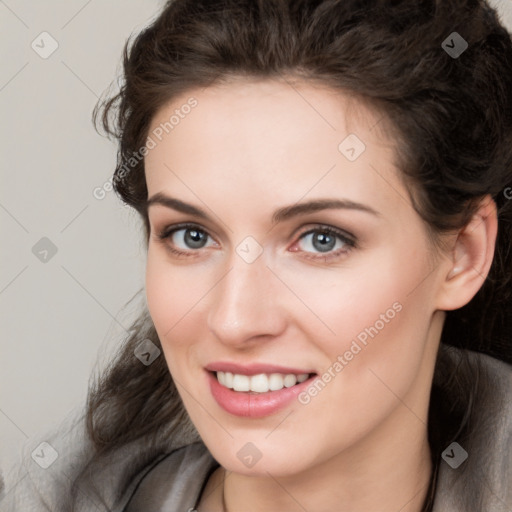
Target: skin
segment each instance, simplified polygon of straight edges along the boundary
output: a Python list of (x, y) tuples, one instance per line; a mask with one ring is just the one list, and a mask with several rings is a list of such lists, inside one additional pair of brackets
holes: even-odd
[[(422, 221), (413, 208), (394, 162), (394, 140), (388, 136), (379, 115), (356, 99), (312, 83), (239, 80), (191, 91), (167, 104), (153, 117), (150, 132), (194, 95), (199, 104), (145, 157), (148, 198), (160, 192), (208, 211), (209, 221), (156, 204), (148, 207), (151, 231), (148, 245), (146, 279), (147, 302), (168, 365), (187, 410), (202, 439), (221, 467), (210, 477), (198, 511), (223, 511), (223, 495), (229, 511), (304, 511), (420, 512), (432, 472), (427, 435), (427, 413), (435, 360), (446, 311), (464, 306), (480, 288), (492, 262), (497, 226), (495, 203), (487, 197), (468, 228), (446, 236), (447, 251), (435, 252)], [(398, 302), (402, 309), (306, 406), (295, 400), (283, 410), (263, 418), (240, 418), (223, 411), (210, 394), (204, 366), (215, 361), (272, 363), (324, 372), (349, 349), (354, 338)], [(280, 207), (319, 198), (345, 198), (374, 208), (379, 215), (349, 209), (317, 211), (272, 224), (272, 212)], [(307, 231), (328, 225), (355, 235), (358, 246), (327, 261)], [(162, 241), (156, 233), (181, 222), (191, 222), (206, 233), (204, 248), (186, 246), (183, 230)], [(352, 163), (337, 148), (351, 132), (365, 143), (367, 149)], [(264, 249), (260, 257), (248, 264), (235, 249), (249, 235)], [(236, 453), (250, 441), (263, 456), (251, 469), (245, 466)], [(170, 252), (169, 246), (190, 254), (180, 258)], [(331, 253), (349, 247), (339, 239)]]

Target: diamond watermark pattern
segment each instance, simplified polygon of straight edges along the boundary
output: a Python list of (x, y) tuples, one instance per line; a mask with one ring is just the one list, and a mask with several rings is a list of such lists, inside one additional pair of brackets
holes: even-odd
[(149, 366), (161, 353), (160, 349), (149, 339), (145, 339), (134, 349), (134, 354), (145, 366)]
[(454, 469), (457, 469), (468, 457), (468, 453), (456, 442), (452, 442), (448, 447), (442, 454), (442, 458)]
[(248, 442), (237, 452), (237, 456), (242, 463), (249, 468), (251, 468), (262, 458), (262, 454), (260, 450), (252, 443)]
[(32, 252), (41, 262), (46, 263), (51, 260), (57, 252), (57, 247), (51, 240), (46, 237), (42, 237), (32, 248)]
[(237, 253), (246, 263), (250, 264), (254, 262), (263, 252), (263, 248), (252, 236), (248, 236), (237, 246), (236, 251)]
[(454, 60), (460, 57), (468, 47), (467, 41), (457, 32), (453, 32), (442, 42), (442, 47)]
[(43, 31), (32, 41), (31, 46), (34, 51), (43, 59), (47, 59), (58, 49), (59, 45), (57, 41), (47, 32)]
[(58, 457), (58, 453), (50, 444), (46, 442), (42, 442), (31, 454), (32, 459), (38, 464), (41, 468), (46, 469), (52, 465)]
[(338, 149), (342, 155), (350, 161), (353, 162), (358, 159), (361, 154), (365, 151), (366, 145), (354, 134), (350, 134), (339, 144)]

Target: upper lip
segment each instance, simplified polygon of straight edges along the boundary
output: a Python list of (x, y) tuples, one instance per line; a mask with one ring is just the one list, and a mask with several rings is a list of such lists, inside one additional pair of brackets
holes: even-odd
[(255, 363), (244, 365), (232, 362), (214, 362), (205, 366), (205, 369), (212, 372), (216, 372), (218, 371), (250, 376), (260, 374), (270, 374), (275, 373), (300, 375), (301, 374), (308, 374), (315, 373), (314, 371), (306, 369), (301, 369), (276, 365), (260, 363)]

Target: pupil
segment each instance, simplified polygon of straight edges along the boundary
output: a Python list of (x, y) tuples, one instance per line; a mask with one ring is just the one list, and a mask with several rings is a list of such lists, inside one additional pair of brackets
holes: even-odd
[(185, 238), (186, 243), (192, 248), (201, 248), (204, 243), (204, 238), (203, 233), (195, 229), (190, 229), (186, 231)]
[(335, 245), (336, 238), (327, 233), (320, 233), (315, 237), (313, 239), (313, 244), (317, 250), (323, 252), (327, 252), (331, 250)]

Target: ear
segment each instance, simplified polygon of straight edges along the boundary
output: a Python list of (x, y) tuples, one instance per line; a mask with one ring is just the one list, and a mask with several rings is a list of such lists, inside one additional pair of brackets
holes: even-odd
[(462, 307), (471, 301), (483, 284), (489, 272), (494, 256), (498, 225), (496, 204), (490, 195), (486, 195), (480, 202), (478, 210), (467, 225), (455, 235), (455, 241), (451, 249), (450, 255), (443, 265), (443, 279), (438, 292), (437, 308), (441, 310), (454, 310)]

